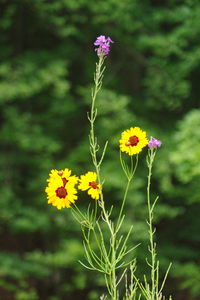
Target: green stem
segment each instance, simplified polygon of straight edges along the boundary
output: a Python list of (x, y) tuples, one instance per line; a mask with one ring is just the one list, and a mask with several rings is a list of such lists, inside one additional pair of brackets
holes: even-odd
[(125, 163), (122, 158), (121, 154), (121, 150), (120, 152), (120, 160), (122, 168), (127, 178), (127, 183), (123, 199), (122, 204), (121, 206), (119, 215), (116, 228), (116, 231), (118, 231), (120, 226), (118, 225), (120, 225), (123, 211), (127, 196), (131, 181), (133, 179), (135, 172), (137, 168), (138, 162), (138, 154), (136, 157), (136, 162), (134, 167), (133, 163), (133, 159), (131, 155), (131, 160), (130, 171), (128, 167), (125, 167)]
[(150, 244), (149, 247), (151, 248), (149, 248), (151, 256), (151, 299), (149, 300), (156, 300), (156, 285), (158, 284), (156, 281), (155, 272), (156, 274), (156, 251), (154, 241), (154, 232), (155, 232), (153, 228), (153, 212), (151, 208), (151, 204), (150, 193), (151, 183), (152, 169), (153, 163), (155, 156), (155, 151), (152, 149), (150, 149), (148, 155), (148, 168), (149, 170), (148, 175), (147, 194), (148, 214), (149, 235)]
[(117, 288), (116, 271), (116, 242), (115, 235), (114, 233), (111, 237), (112, 256), (111, 257), (111, 272), (110, 276), (111, 284), (111, 299), (113, 300), (117, 300)]
[[(100, 164), (98, 164), (97, 156), (98, 148), (97, 140), (95, 136), (94, 129), (94, 123), (96, 118), (97, 112), (95, 108), (95, 104), (97, 95), (100, 89), (102, 84), (103, 72), (104, 70), (103, 65), (105, 58), (100, 56), (98, 64), (96, 66), (96, 71), (94, 79), (95, 84), (94, 89), (92, 93), (92, 101), (91, 110), (89, 118), (91, 127), (90, 128), (90, 137), (89, 135), (90, 143), (90, 149), (93, 163), (96, 171), (97, 177), (98, 182), (102, 189), (102, 182), (100, 174)], [(111, 237), (110, 239), (111, 243), (111, 256), (109, 278), (110, 276), (110, 286), (109, 290), (111, 295), (111, 300), (117, 300), (117, 292), (116, 269), (116, 236), (112, 222), (107, 211), (106, 210), (102, 191), (101, 189), (99, 204), (100, 208), (101, 206), (103, 218), (107, 225), (109, 229)]]
[(93, 223), (95, 227), (95, 225), (97, 216), (97, 208), (98, 210), (97, 204), (98, 206), (97, 201), (95, 201), (94, 215)]
[(120, 211), (117, 223), (116, 230), (120, 229), (118, 228), (121, 221), (121, 217), (122, 217), (123, 210), (126, 200), (127, 196), (131, 181), (131, 179), (128, 179), (124, 195)]
[[(97, 141), (95, 137), (94, 128), (94, 123), (96, 118), (96, 114), (95, 105), (97, 95), (101, 87), (104, 67), (102, 71), (102, 69), (105, 58), (106, 57), (101, 56), (100, 55), (98, 64), (96, 66), (96, 71), (94, 80), (95, 84), (94, 89), (92, 95), (92, 103), (91, 107), (90, 118), (89, 118), (91, 126), (90, 131), (90, 146), (91, 154), (94, 166), (96, 170), (97, 178), (100, 185), (102, 188), (102, 181), (100, 175), (100, 168), (98, 164), (97, 158), (97, 154), (98, 148)], [(109, 227), (111, 234), (113, 233), (113, 229), (110, 222), (108, 215), (105, 208), (103, 196), (103, 194), (101, 190), (100, 197), (100, 205), (103, 211), (103, 214), (106, 220), (108, 221)]]

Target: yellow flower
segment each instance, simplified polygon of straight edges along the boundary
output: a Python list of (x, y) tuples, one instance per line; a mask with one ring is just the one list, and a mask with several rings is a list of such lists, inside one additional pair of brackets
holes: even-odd
[(147, 137), (146, 136), (146, 132), (141, 130), (139, 127), (131, 127), (131, 128), (126, 130), (121, 134), (121, 138), (119, 141), (120, 145), (120, 149), (122, 152), (126, 152), (127, 154), (131, 156), (135, 154), (138, 154), (148, 143)]
[(98, 200), (101, 193), (100, 184), (97, 183), (97, 174), (94, 172), (88, 172), (84, 175), (81, 175), (80, 179), (80, 183), (78, 187), (80, 190), (84, 191), (88, 190), (88, 194), (94, 199)]
[(79, 181), (77, 176), (70, 176), (71, 174), (71, 170), (67, 169), (66, 169), (58, 171), (59, 170), (51, 170), (50, 174), (49, 175), (49, 179), (47, 179), (48, 185), (45, 190), (46, 194), (47, 192), (48, 203), (51, 204), (59, 209), (67, 207), (68, 208), (70, 207), (73, 202), (77, 199), (77, 191), (75, 187), (74, 188), (75, 184)]

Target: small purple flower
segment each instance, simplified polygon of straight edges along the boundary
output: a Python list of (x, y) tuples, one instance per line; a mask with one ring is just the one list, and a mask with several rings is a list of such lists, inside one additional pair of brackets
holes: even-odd
[(96, 42), (95, 40), (94, 45), (99, 46), (100, 46), (105, 43), (107, 42), (107, 40), (104, 35), (100, 35), (102, 36), (97, 37)]
[(104, 56), (109, 54), (110, 48), (110, 43), (114, 43), (113, 42), (110, 37), (107, 37), (107, 38), (103, 35), (99, 35), (101, 36), (97, 37), (96, 41), (94, 43), (95, 46), (97, 46), (99, 47), (94, 50), (97, 51), (97, 55), (100, 56)]
[(148, 147), (151, 149), (155, 149), (161, 146), (162, 142), (161, 141), (156, 139), (151, 136), (150, 139), (150, 141), (148, 143)]

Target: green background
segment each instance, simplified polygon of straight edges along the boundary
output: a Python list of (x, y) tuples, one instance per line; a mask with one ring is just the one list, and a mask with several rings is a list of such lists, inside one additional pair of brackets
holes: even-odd
[[(92, 43), (101, 33), (111, 37), (115, 42), (106, 61), (106, 70), (103, 89), (99, 98), (99, 112), (96, 128), (101, 145), (109, 138), (109, 145), (102, 171), (105, 178), (105, 191), (108, 204), (117, 208), (121, 201), (124, 182), (118, 158), (118, 140), (122, 131), (131, 126), (139, 126), (147, 131), (148, 136), (153, 135), (164, 142), (158, 153), (154, 167), (153, 194), (160, 195), (155, 217), (159, 258), (161, 262), (161, 273), (165, 270), (169, 262), (173, 262), (165, 293), (173, 295), (175, 300), (195, 300), (200, 299), (200, 147), (200, 83), (200, 2), (193, 0), (95, 0), (48, 0), (0, 0), (0, 113), (1, 125), (0, 134), (1, 142), (0, 167), (1, 188), (0, 211), (0, 300), (35, 300), (98, 299), (105, 291), (101, 276), (83, 269), (77, 261), (84, 255), (79, 225), (73, 220), (70, 209), (59, 211), (48, 205), (44, 191), (50, 169), (71, 168), (76, 175), (84, 173), (92, 168), (88, 145), (89, 126), (87, 118), (90, 102), (90, 90), (97, 57)], [(144, 273), (147, 237), (145, 188), (147, 172), (145, 161), (146, 149), (140, 155), (138, 171), (128, 196), (127, 207), (127, 225), (134, 224), (132, 243), (142, 243), (137, 252), (139, 273)], [(82, 194), (77, 204), (84, 209), (90, 200)]]

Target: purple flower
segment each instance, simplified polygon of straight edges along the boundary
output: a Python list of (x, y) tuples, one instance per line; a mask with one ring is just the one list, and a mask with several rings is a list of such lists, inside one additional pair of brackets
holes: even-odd
[(94, 45), (99, 46), (100, 46), (105, 43), (107, 42), (107, 40), (104, 35), (100, 35), (102, 36), (97, 37), (96, 42), (95, 40)]
[(156, 139), (151, 136), (150, 139), (150, 141), (148, 143), (148, 147), (151, 149), (155, 149), (161, 146), (162, 142), (161, 141)]
[(99, 46), (94, 50), (97, 51), (97, 55), (100, 56), (104, 56), (109, 54), (110, 48), (110, 43), (114, 43), (113, 42), (110, 37), (107, 37), (107, 38), (103, 35), (99, 35), (101, 36), (97, 37), (96, 41), (94, 43), (95, 46)]

